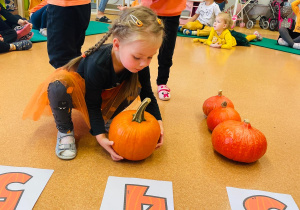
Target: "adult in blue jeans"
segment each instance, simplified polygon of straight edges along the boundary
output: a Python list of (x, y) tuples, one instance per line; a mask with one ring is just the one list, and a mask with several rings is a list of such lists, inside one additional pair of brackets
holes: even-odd
[(39, 30), (40, 34), (46, 37), (47, 37), (47, 6), (49, 5), (45, 5), (40, 9), (36, 11), (30, 15), (31, 23), (33, 24), (33, 28)]
[(106, 17), (104, 13), (106, 6), (108, 2), (108, 0), (101, 0), (98, 6), (98, 11), (96, 17), (96, 19), (94, 20), (101, 22), (107, 23), (111, 23), (112, 21), (108, 18)]

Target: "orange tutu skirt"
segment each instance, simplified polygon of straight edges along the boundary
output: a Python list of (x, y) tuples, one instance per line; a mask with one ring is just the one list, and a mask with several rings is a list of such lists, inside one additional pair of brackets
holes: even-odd
[[(66, 69), (59, 68), (54, 72), (42, 83), (39, 86), (30, 100), (25, 109), (23, 113), (23, 119), (32, 119), (35, 121), (39, 120), (42, 115), (52, 116), (52, 112), (50, 106), (50, 104), (47, 91), (49, 84), (57, 80), (58, 80), (67, 88), (67, 93), (71, 95), (72, 99), (73, 108), (81, 112), (85, 122), (90, 128), (90, 124), (89, 117), (85, 100), (85, 81), (77, 72), (64, 70)], [(116, 87), (111, 89), (105, 90), (101, 93), (102, 99), (102, 103), (101, 108), (104, 121), (107, 122), (114, 113), (119, 105), (120, 105), (124, 99), (118, 97), (124, 94), (124, 81), (122, 84)], [(131, 97), (131, 101), (133, 99), (136, 97)]]

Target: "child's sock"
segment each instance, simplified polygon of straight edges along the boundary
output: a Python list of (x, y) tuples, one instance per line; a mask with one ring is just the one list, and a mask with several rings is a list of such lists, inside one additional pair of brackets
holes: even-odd
[(31, 30), (31, 25), (29, 24), (27, 24), (23, 26), (18, 26), (13, 29), (16, 31), (17, 35), (17, 39), (19, 39), (24, 36), (28, 34)]
[(40, 34), (46, 37), (47, 37), (47, 28), (41, 28), (39, 32), (40, 32)]
[(287, 42), (282, 38), (279, 38), (278, 40), (278, 44), (284, 46), (289, 46)]
[(10, 48), (9, 51), (15, 51), (16, 50), (16, 46), (14, 44), (10, 44)]
[(254, 35), (256, 35), (256, 39), (259, 41), (262, 41), (263, 38), (257, 30), (256, 32), (255, 30)]
[(300, 51), (300, 43), (294, 43), (293, 48), (295, 49), (299, 49)]

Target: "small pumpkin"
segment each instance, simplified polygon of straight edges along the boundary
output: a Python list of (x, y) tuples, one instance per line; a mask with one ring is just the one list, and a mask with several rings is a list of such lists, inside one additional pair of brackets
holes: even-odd
[(256, 128), (252, 127), (249, 121), (245, 119), (244, 122), (240, 122), (232, 120), (229, 120), (221, 123), (213, 130), (212, 135), (212, 140), (213, 148), (219, 153), (226, 157), (235, 161), (249, 163), (254, 162), (261, 158), (266, 152), (267, 148), (267, 143), (265, 135), (260, 131)]
[(144, 159), (151, 155), (154, 151), (160, 137), (160, 126), (158, 122), (154, 116), (144, 110), (151, 101), (151, 98), (145, 98), (137, 110), (137, 111), (132, 110), (124, 111), (118, 114), (112, 121), (109, 132), (109, 140), (114, 141), (113, 148), (118, 154), (126, 159), (135, 161)]
[(202, 108), (205, 115), (208, 116), (209, 113), (214, 109), (218, 107), (221, 107), (221, 103), (225, 101), (227, 102), (227, 106), (230, 107), (234, 108), (234, 106), (231, 100), (226, 97), (222, 95), (222, 90), (219, 90), (218, 95), (214, 96), (213, 96), (209, 98), (204, 101), (203, 106)]
[(210, 112), (207, 118), (207, 125), (210, 131), (213, 131), (216, 126), (222, 122), (226, 121), (227, 120), (232, 120), (241, 121), (241, 118), (239, 114), (236, 110), (232, 108), (227, 106), (227, 103), (228, 102), (224, 101), (219, 108), (216, 108)]

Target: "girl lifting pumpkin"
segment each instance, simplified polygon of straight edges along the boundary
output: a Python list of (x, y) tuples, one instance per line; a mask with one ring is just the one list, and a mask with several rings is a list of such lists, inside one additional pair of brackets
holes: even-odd
[[(142, 100), (147, 97), (151, 98), (151, 102), (147, 107), (146, 111), (152, 114), (159, 122), (161, 131), (161, 135), (156, 147), (159, 148), (163, 142), (163, 128), (161, 116), (157, 102), (151, 88), (149, 66), (151, 59), (155, 55), (161, 44), (164, 36), (163, 25), (152, 10), (142, 6), (125, 9), (122, 13), (119, 18), (115, 20), (107, 34), (95, 45), (78, 57), (73, 59), (63, 67), (58, 69), (41, 84), (24, 111), (23, 118), (32, 118), (37, 121), (43, 113), (53, 114), (58, 132), (57, 136), (56, 155), (62, 159), (74, 159), (77, 153), (71, 116), (72, 108), (78, 109), (83, 115), (86, 122), (90, 127), (91, 134), (95, 136), (97, 141), (103, 148), (109, 152), (113, 160), (117, 161), (123, 159), (112, 148), (113, 142), (106, 137), (106, 132), (105, 125), (109, 125), (109, 120), (126, 108), (139, 94)], [(107, 39), (112, 34), (112, 44), (103, 44)]]

